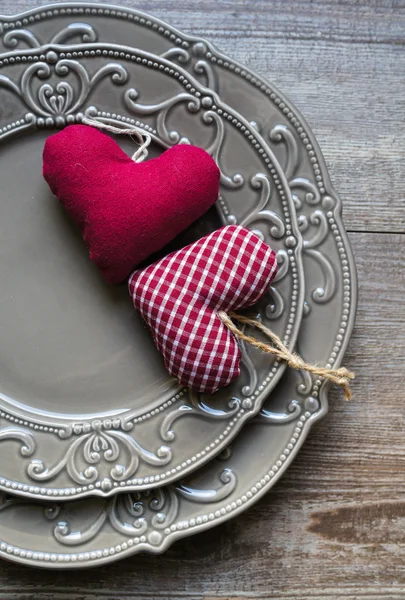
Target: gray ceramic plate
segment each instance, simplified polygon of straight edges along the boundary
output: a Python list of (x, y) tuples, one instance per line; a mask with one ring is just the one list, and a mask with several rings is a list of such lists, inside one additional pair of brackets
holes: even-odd
[[(4, 496), (0, 516), (0, 552), (5, 558), (36, 566), (64, 568), (102, 564), (142, 551), (161, 552), (177, 539), (211, 527), (240, 513), (264, 494), (287, 468), (302, 444), (312, 424), (327, 412), (327, 383), (288, 370), (258, 417), (245, 426), (231, 448), (182, 483), (139, 494), (124, 494), (109, 500), (91, 499), (69, 503), (50, 505)], [(355, 266), (341, 218), (341, 203), (331, 186), (321, 153), (310, 130), (297, 110), (270, 84), (217, 51), (208, 42), (186, 36), (154, 19), (133, 11), (109, 7), (59, 5), (51, 8), (4, 20), (9, 27), (26, 28), (25, 39), (46, 41), (78, 18), (94, 29), (87, 31), (90, 38), (98, 34), (101, 40), (119, 39), (126, 43), (136, 40), (137, 44), (159, 53), (172, 51), (173, 59), (182, 55), (187, 69), (200, 75), (251, 120), (261, 124), (261, 129), (282, 162), (294, 195), (299, 220), (304, 236), (304, 270), (308, 294), (305, 313), (300, 332), (299, 349), (305, 360), (337, 365), (341, 363), (354, 323), (357, 293)]]
[(285, 366), (256, 351), (244, 350), (242, 377), (213, 396), (203, 396), (181, 388), (169, 377), (145, 327), (133, 309), (127, 291), (108, 288), (88, 260), (84, 245), (42, 180), (41, 161), (44, 138), (57, 127), (80, 120), (83, 113), (116, 123), (137, 123), (149, 130), (160, 147), (189, 141), (208, 150), (221, 166), (221, 195), (217, 208), (190, 235), (212, 230), (223, 223), (237, 222), (255, 230), (278, 254), (280, 267), (276, 283), (255, 309), (287, 343), (294, 346), (302, 314), (303, 298), (300, 236), (289, 187), (277, 162), (259, 134), (212, 92), (198, 85), (188, 74), (161, 57), (119, 46), (90, 44), (85, 46), (48, 46), (2, 57), (0, 61), (0, 175), (2, 182), (0, 238), (0, 280), (4, 282), (0, 296), (0, 324), (2, 339), (0, 351), (0, 487), (26, 496), (76, 498), (91, 494), (108, 496), (122, 489), (140, 490), (176, 480), (208, 461), (226, 446), (247, 419), (255, 415), (283, 372)]

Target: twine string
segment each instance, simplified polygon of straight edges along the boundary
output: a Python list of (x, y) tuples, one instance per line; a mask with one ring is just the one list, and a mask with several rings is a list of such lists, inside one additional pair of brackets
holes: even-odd
[[(355, 374), (344, 367), (336, 369), (332, 369), (306, 363), (298, 354), (290, 352), (278, 336), (262, 323), (251, 318), (232, 312), (229, 315), (223, 311), (219, 311), (218, 316), (224, 324), (238, 338), (248, 343), (266, 353), (271, 354), (284, 361), (292, 368), (298, 370), (303, 370), (328, 380), (343, 388), (345, 400), (350, 401), (352, 394), (349, 385), (350, 380), (354, 380)], [(273, 345), (262, 342), (256, 338), (246, 334), (235, 325), (232, 319), (260, 330), (270, 339)]]
[(119, 135), (136, 136), (139, 147), (131, 157), (134, 162), (139, 163), (143, 162), (148, 156), (148, 148), (152, 141), (151, 135), (145, 130), (136, 126), (127, 127), (125, 128), (112, 125), (99, 120), (88, 117), (82, 117), (82, 123), (93, 127)]

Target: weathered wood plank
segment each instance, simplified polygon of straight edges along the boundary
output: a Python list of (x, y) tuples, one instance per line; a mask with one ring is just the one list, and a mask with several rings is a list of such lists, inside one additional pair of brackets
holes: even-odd
[(75, 573), (47, 573), (0, 562), (0, 599), (47, 597), (70, 600), (121, 599), (236, 599), (270, 598), (279, 599), (305, 599), (403, 598), (405, 594), (405, 433), (402, 372), (405, 343), (404, 251), (405, 235), (351, 234), (359, 271), (360, 300), (357, 324), (345, 362), (357, 372), (352, 403), (344, 403), (338, 393), (332, 396), (329, 416), (315, 428), (298, 457), (281, 482), (257, 505), (240, 517), (218, 528), (176, 544), (163, 557), (139, 556), (105, 568)]
[[(180, 3), (176, 0), (128, 0), (122, 1), (99, 0), (99, 3), (122, 5), (150, 12), (163, 19), (169, 19), (181, 29), (197, 32), (201, 31), (212, 32), (225, 31), (236, 37), (238, 32), (243, 32), (250, 36), (263, 33), (268, 37), (288, 37), (304, 39), (323, 39), (345, 41), (375, 43), (388, 42), (402, 44), (404, 37), (405, 3), (401, 0), (270, 0), (203, 0), (199, 2)], [(9, 13), (27, 9), (47, 2), (37, 3), (28, 0), (1, 0), (0, 10)], [(54, 0), (53, 4), (62, 3), (64, 0)]]
[(272, 81), (298, 108), (312, 127), (325, 157), (334, 186), (344, 200), (346, 226), (351, 230), (388, 231), (405, 231), (403, 168), (405, 157), (405, 129), (401, 123), (404, 101), (404, 86), (400, 73), (405, 70), (405, 54), (399, 46), (335, 43), (294, 40), (271, 40), (262, 37), (251, 40), (247, 39), (235, 48), (233, 39), (222, 37), (216, 42), (225, 51)]
[[(294, 102), (313, 128), (325, 156), (335, 188), (345, 200), (345, 217), (348, 230), (405, 232), (403, 165), (405, 161), (405, 128), (403, 124), (405, 53), (405, 6), (404, 2), (360, 0), (355, 2), (320, 1), (257, 1), (251, 0), (223, 1), (207, 0), (180, 5), (177, 0), (128, 1), (124, 4), (147, 10), (185, 31), (207, 37), (228, 54), (251, 67), (274, 83)], [(33, 7), (31, 0), (0, 0), (0, 13), (10, 13)]]

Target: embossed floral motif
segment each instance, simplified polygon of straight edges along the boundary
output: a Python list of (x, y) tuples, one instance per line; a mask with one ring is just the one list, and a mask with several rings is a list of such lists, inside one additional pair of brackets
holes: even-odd
[[(209, 110), (203, 114), (203, 121), (209, 125), (214, 123), (216, 127), (216, 134), (214, 140), (206, 149), (206, 150), (213, 158), (220, 167), (221, 163), (221, 150), (224, 142), (225, 134), (225, 127), (223, 121), (216, 112)], [(231, 189), (240, 188), (244, 183), (244, 179), (241, 174), (237, 173), (232, 176), (227, 176), (221, 167), (221, 176), (220, 183), (226, 188)]]
[[(172, 457), (172, 450), (166, 446), (162, 446), (154, 453), (140, 446), (133, 436), (126, 432), (118, 430), (103, 430), (100, 420), (92, 423), (90, 433), (83, 433), (73, 441), (60, 459), (51, 467), (47, 467), (44, 461), (37, 459), (32, 460), (27, 470), (29, 477), (35, 481), (48, 481), (52, 479), (62, 471), (66, 471), (71, 480), (79, 484), (85, 484), (94, 483), (100, 476), (100, 467), (95, 466), (103, 462), (108, 463), (114, 463), (107, 476), (101, 483), (102, 490), (107, 491), (112, 488), (112, 481), (121, 482), (135, 474), (141, 461), (154, 466), (160, 466), (168, 464)], [(120, 457), (125, 459), (123, 464), (117, 462)]]
[[(67, 59), (58, 60), (56, 52), (50, 51), (46, 57), (47, 61), (38, 61), (28, 66), (17, 83), (4, 74), (0, 74), (0, 86), (7, 89), (17, 95), (33, 113), (33, 117), (39, 126), (45, 124), (50, 125), (55, 123), (60, 126), (69, 121), (69, 116), (73, 116), (80, 110), (90, 93), (103, 78), (110, 76), (113, 83), (117, 85), (123, 85), (128, 80), (128, 73), (121, 64), (112, 62), (98, 69), (94, 74), (90, 75), (82, 63), (75, 60)], [(65, 79), (56, 83), (38, 83), (42, 80), (50, 79), (54, 75), (61, 78), (75, 77), (75, 85)]]
[(189, 52), (181, 48), (172, 48), (165, 52), (162, 57), (167, 58), (172, 61), (176, 61), (183, 65), (187, 65), (204, 85), (213, 91), (218, 93), (219, 83), (216, 74), (210, 62), (205, 59), (208, 49), (207, 45), (203, 42), (196, 42), (191, 48)]
[[(117, 532), (127, 537), (134, 537), (138, 539), (146, 534), (140, 541), (148, 541), (153, 545), (158, 545), (170, 531), (170, 526), (178, 519), (181, 497), (189, 502), (205, 505), (220, 502), (227, 498), (235, 491), (237, 483), (237, 476), (231, 469), (225, 468), (219, 474), (219, 486), (215, 488), (198, 489), (184, 483), (180, 483), (148, 491), (122, 494), (100, 503), (96, 514), (91, 513), (86, 516), (84, 524), (75, 527), (70, 524), (65, 511), (66, 506), (60, 503), (43, 505), (43, 515), (50, 522), (57, 521), (53, 529), (53, 535), (60, 544), (71, 547), (83, 545), (95, 538), (107, 523)], [(32, 501), (22, 498), (18, 498), (0, 491), (0, 512), (17, 505), (22, 506), (31, 505)]]
[(264, 239), (263, 233), (258, 229), (254, 227), (261, 224), (269, 228), (270, 235), (275, 239), (281, 239), (285, 234), (285, 224), (278, 214), (270, 208), (271, 194), (271, 186), (269, 178), (264, 173), (258, 173), (251, 178), (250, 183), (252, 188), (259, 191), (260, 195), (258, 203), (240, 223), (240, 225), (249, 228), (262, 239)]
[(135, 89), (131, 88), (125, 92), (125, 103), (128, 109), (132, 112), (138, 115), (146, 115), (157, 114), (156, 124), (156, 128), (159, 138), (166, 144), (171, 145), (181, 143), (190, 143), (189, 139), (183, 136), (176, 130), (169, 131), (167, 122), (170, 112), (177, 106), (181, 104), (186, 104), (187, 110), (192, 113), (198, 112), (201, 107), (201, 103), (200, 99), (189, 93), (185, 92), (181, 92), (170, 98), (159, 103), (147, 105), (137, 102), (140, 93)]
[[(172, 449), (166, 445), (162, 445), (154, 452), (146, 449), (137, 442), (134, 436), (135, 429), (132, 420), (122, 419), (95, 420), (91, 423), (74, 423), (62, 432), (62, 439), (70, 440), (61, 457), (49, 467), (43, 459), (33, 458), (38, 446), (34, 433), (24, 427), (6, 426), (0, 429), (0, 442), (17, 441), (21, 443), (20, 452), (22, 457), (32, 459), (26, 469), (30, 479), (35, 482), (44, 482), (53, 480), (58, 474), (65, 473), (73, 483), (83, 485), (96, 484), (104, 492), (109, 493), (117, 483), (127, 481), (136, 473), (141, 462), (156, 467), (166, 466), (172, 459)], [(241, 401), (235, 397), (229, 401), (229, 410), (223, 410), (207, 405), (199, 394), (190, 391), (188, 395), (180, 405), (166, 415), (159, 428), (159, 433), (163, 441), (172, 442), (176, 439), (174, 423), (185, 416), (199, 416), (212, 420), (229, 420), (237, 413), (241, 405)]]
[(310, 205), (314, 205), (319, 204), (321, 197), (320, 193), (316, 185), (307, 178), (303, 177), (299, 174), (300, 169), (303, 158), (301, 148), (298, 144), (295, 136), (286, 125), (277, 125), (270, 130), (269, 135), (270, 142), (277, 143), (285, 143), (287, 158), (283, 170), (292, 191), (295, 204), (298, 209), (302, 208), (304, 202)]

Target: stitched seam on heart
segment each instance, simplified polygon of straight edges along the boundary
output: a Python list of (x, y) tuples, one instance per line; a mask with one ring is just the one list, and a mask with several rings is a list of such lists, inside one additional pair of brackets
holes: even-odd
[[(173, 341), (169, 359), (169, 365), (173, 366), (174, 354), (184, 330), (184, 326), (190, 314), (199, 301), (200, 303), (205, 304), (204, 300), (200, 298), (199, 293), (209, 273), (209, 269), (206, 269), (204, 276), (200, 280), (195, 291), (193, 291), (194, 301), (189, 304), (185, 313), (182, 317), (183, 327), (179, 328)], [(203, 244), (198, 249), (197, 255), (198, 259), (193, 265), (188, 277), (192, 277), (197, 270), (201, 262), (205, 262), (206, 258), (204, 255), (204, 251), (217, 233), (216, 231), (205, 239)], [(212, 254), (217, 248), (228, 231), (226, 227), (221, 230), (214, 247), (211, 251)], [(177, 298), (173, 312), (179, 308), (188, 288), (184, 288), (178, 299)], [(173, 322), (175, 315), (173, 314), (166, 327), (165, 332), (170, 328)], [(195, 335), (195, 326), (189, 335), (191, 341)], [(186, 263), (186, 258), (182, 262), (182, 269)], [(180, 377), (183, 373), (183, 369), (179, 369)], [(167, 343), (164, 348), (167, 349)], [(187, 352), (185, 359), (189, 353)]]
[[(241, 229), (237, 228), (228, 243), (226, 252), (222, 258), (223, 267), (217, 274), (218, 283), (230, 254), (234, 240), (240, 233)], [(231, 278), (228, 279), (223, 292), (216, 304), (212, 309), (215, 317), (217, 318), (216, 312), (219, 305), (225, 300), (226, 295), (237, 275), (237, 270), (235, 269)], [(239, 263), (248, 244), (251, 240), (250, 233), (244, 239), (239, 249), (235, 262)], [(206, 347), (206, 342), (201, 345), (196, 357), (196, 361), (198, 364)], [(222, 360), (215, 378), (219, 379), (221, 376), (225, 366), (225, 362)], [(213, 349), (207, 362), (209, 363), (212, 359), (214, 351), (217, 349), (220, 339), (219, 335), (216, 340), (216, 344)], [(210, 375), (210, 371), (207, 371), (202, 378), (203, 382), (206, 383)], [(196, 374), (190, 376), (190, 381), (191, 385), (194, 383)], [(212, 324), (211, 327), (207, 332), (207, 339), (209, 334), (212, 329)], [(212, 291), (211, 298), (216, 290), (214, 288)], [(207, 305), (209, 305), (210, 298), (207, 298)], [(245, 282), (247, 276), (245, 274)]]
[[(231, 245), (240, 233), (240, 228), (235, 227), (230, 239), (227, 243), (227, 251), (221, 261), (220, 269), (218, 269), (217, 277), (219, 280), (219, 274), (223, 272), (223, 267), (229, 254), (231, 247)], [(214, 255), (218, 250), (220, 244), (225, 236), (230, 230), (229, 228), (225, 227), (221, 232), (210, 254)], [(193, 328), (190, 334), (190, 338), (193, 335), (200, 325), (204, 313), (201, 311), (200, 316), (194, 324)], [(193, 364), (200, 362), (202, 353), (206, 346), (206, 342), (201, 345)], [(181, 368), (181, 375), (184, 375), (184, 366), (191, 350), (188, 350), (186, 354), (182, 357), (181, 364), (183, 365)], [(209, 306), (210, 299), (214, 293), (215, 289), (211, 287), (211, 289), (204, 302), (205, 306)], [(209, 274), (209, 268), (206, 268), (204, 276), (199, 283), (200, 290)], [(184, 320), (186, 324), (187, 317), (196, 303), (196, 301), (188, 307)], [(212, 329), (212, 319), (210, 319), (206, 334), (208, 339)], [(210, 242), (214, 234), (208, 237)], [(195, 375), (191, 381), (192, 384), (194, 381)], [(181, 335), (182, 330), (178, 331)], [(195, 293), (199, 293), (198, 289)]]
[[(186, 264), (188, 259), (192, 256), (193, 252), (196, 252), (196, 255), (203, 259), (204, 257), (202, 254), (202, 250), (200, 247), (197, 251), (194, 246), (194, 248), (190, 247), (187, 253), (187, 256), (182, 258), (182, 263)], [(159, 280), (160, 282), (164, 281), (164, 276), (171, 271), (169, 267), (174, 267), (172, 266), (176, 263), (174, 259), (178, 260), (178, 252), (172, 256), (172, 257), (169, 263), (161, 275)], [(148, 322), (149, 327), (152, 331), (153, 336), (155, 340), (156, 345), (161, 347), (160, 338), (159, 340), (158, 335), (161, 335), (161, 333), (156, 331), (156, 330), (153, 323)], [(212, 238), (212, 236), (217, 235), (217, 232), (213, 232), (207, 239), (203, 249), (205, 249), (206, 245), (208, 245)], [(172, 374), (174, 370), (170, 370), (170, 365), (167, 364), (166, 354), (164, 353), (163, 352), (164, 355), (166, 367)], [(138, 280), (138, 283), (142, 284), (142, 273), (141, 271), (141, 276)], [(151, 276), (147, 279), (147, 283), (146, 285), (150, 284), (151, 280)], [(131, 286), (131, 292), (132, 290), (135, 294), (135, 286)], [(151, 307), (153, 303), (148, 300), (148, 306)], [(149, 309), (148, 314), (150, 319), (152, 319), (152, 316)], [(154, 294), (153, 300), (155, 301), (158, 294)], [(156, 266), (153, 272), (153, 276), (156, 272), (157, 270)], [(144, 293), (142, 299), (145, 300), (145, 295)], [(161, 312), (164, 312), (160, 310), (159, 315), (159, 317)], [(224, 228), (225, 232), (224, 233), (226, 232), (226, 228)], [(145, 288), (143, 292), (146, 292)], [(167, 328), (164, 330), (167, 331)], [(132, 285), (132, 281), (131, 279), (131, 283)], [(178, 277), (175, 278), (178, 279)], [(157, 267), (159, 266), (158, 264)], [(181, 347), (183, 346), (182, 344)]]
[[(246, 268), (246, 277), (241, 281), (239, 286), (234, 295), (238, 295), (247, 279), (251, 267), (256, 258), (258, 253), (263, 246), (263, 242), (249, 231), (249, 242), (253, 239), (257, 238), (255, 249), (250, 258), (248, 266)], [(234, 356), (230, 370), (230, 376), (228, 377), (226, 385), (232, 380), (232, 378), (240, 374), (240, 368), (238, 367), (237, 373), (234, 374), (235, 364), (239, 358), (240, 361), (240, 347), (239, 349), (239, 354)], [(252, 293), (254, 290), (258, 280), (266, 267), (268, 262), (264, 257), (261, 264), (262, 265), (259, 273), (256, 277), (254, 282), (252, 285)], [(272, 269), (270, 277), (266, 279), (264, 286), (260, 289), (260, 293), (255, 296), (259, 298), (271, 280), (274, 269), (274, 263), (273, 261)], [(265, 254), (269, 254), (269, 261), (271, 258), (274, 262), (273, 251), (270, 249), (266, 249)], [(225, 365), (223, 362), (220, 372), (218, 372), (218, 378), (222, 376), (223, 369)], [(227, 355), (227, 348), (224, 354)], [(240, 253), (239, 252), (238, 258), (239, 260)], [(242, 299), (242, 304), (245, 304)], [(236, 269), (235, 274), (234, 279), (236, 276)]]
[[(250, 269), (256, 258), (259, 251), (263, 246), (262, 242), (258, 237), (257, 239), (255, 248), (250, 257), (248, 265), (246, 268), (245, 275), (235, 292), (235, 296), (237, 296), (248, 278)], [(238, 372), (234, 374), (234, 369), (237, 362), (241, 357), (240, 349), (238, 344), (239, 353), (235, 354), (232, 363), (232, 365), (229, 371), (229, 376), (226, 381), (226, 385), (236, 376), (240, 374), (240, 369), (238, 366)], [(250, 233), (246, 236), (246, 242), (240, 249), (236, 260), (239, 262), (246, 247), (251, 241), (257, 237), (254, 235)], [(225, 366), (225, 362), (222, 362), (221, 366), (217, 373), (218, 380), (222, 375)], [(232, 280), (228, 281), (228, 291), (236, 276), (238, 271), (235, 269)], [(260, 276), (267, 264), (263, 259)], [(229, 347), (230, 341), (227, 337), (227, 345), (224, 354), (227, 355), (227, 350)], [(204, 374), (203, 379), (208, 379), (207, 374)], [(253, 286), (257, 283), (258, 277), (256, 277)], [(214, 310), (217, 312), (219, 301)], [(211, 358), (215, 349), (213, 349), (209, 361)], [(266, 287), (267, 285), (267, 279), (266, 281)], [(195, 376), (192, 380), (194, 381)], [(217, 341), (219, 344), (219, 339)]]
[[(151, 309), (161, 288), (164, 283), (165, 277), (171, 271), (172, 267), (178, 259), (178, 252), (174, 252), (166, 266), (162, 274), (159, 278), (160, 285), (157, 287), (152, 297), (148, 302), (148, 307), (147, 318), (152, 319)], [(176, 274), (176, 275), (170, 285), (170, 289), (164, 293), (161, 306), (155, 318), (155, 327), (160, 326), (161, 321), (161, 317), (165, 309), (168, 299), (175, 288), (175, 285), (182, 273), (182, 269), (178, 268)], [(156, 272), (161, 266), (161, 262), (159, 261), (145, 283), (144, 292), (142, 299), (142, 305), (139, 310), (144, 311), (145, 295), (147, 288), (150, 284)], [(165, 350), (165, 338), (167, 342), (167, 337), (166, 333), (168, 329), (168, 325), (167, 323), (163, 334), (159, 331), (159, 338), (157, 341), (158, 349), (163, 353)], [(189, 257), (195, 252), (199, 255), (199, 251), (195, 249), (194, 245), (191, 244), (182, 260), (185, 265)], [(208, 238), (206, 244), (208, 244), (209, 240)], [(163, 301), (166, 297), (166, 302)]]
[[(131, 280), (134, 276), (139, 275), (137, 282), (139, 285), (143, 285), (143, 292), (139, 300), (139, 309), (141, 312), (146, 312), (146, 317), (149, 321), (152, 318), (151, 311), (154, 302), (163, 284), (164, 280), (162, 276), (159, 279), (160, 286), (157, 286), (153, 293), (152, 297), (147, 304), (147, 311), (144, 310), (145, 298), (148, 288), (156, 273), (161, 266), (161, 262), (158, 261), (150, 273), (145, 283), (142, 283), (142, 278), (145, 272), (141, 271), (137, 271), (132, 275)], [(178, 257), (178, 253), (174, 252), (171, 257), (169, 256), (170, 260), (166, 266), (164, 273), (169, 273), (172, 266)], [(161, 308), (156, 317), (156, 320), (163, 311), (165, 306), (161, 305)], [(191, 245), (188, 251), (188, 255), (191, 255), (193, 249)], [(161, 345), (159, 342), (158, 348), (161, 352)], [(180, 275), (179, 276), (173, 281), (177, 281)]]

